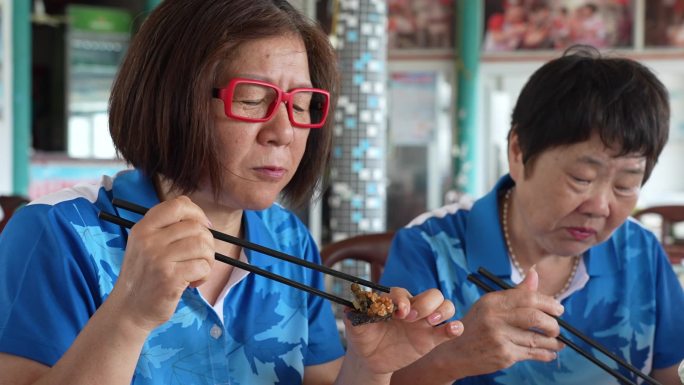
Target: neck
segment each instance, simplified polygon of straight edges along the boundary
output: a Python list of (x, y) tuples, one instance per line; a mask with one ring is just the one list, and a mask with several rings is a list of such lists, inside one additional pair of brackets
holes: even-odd
[(557, 256), (542, 256), (535, 259), (528, 258), (521, 260), (520, 255), (515, 253), (512, 244), (511, 228), (510, 224), (512, 195), (513, 187), (506, 192), (503, 200), (501, 218), (504, 237), (510, 260), (520, 275), (524, 278), (528, 270), (534, 265), (540, 277), (540, 284), (539, 291), (545, 294), (558, 298), (567, 291), (574, 279), (580, 260), (579, 256), (574, 256), (570, 258)]
[(504, 194), (501, 206), (501, 220), (504, 238), (509, 255), (517, 266), (526, 272), (530, 267), (539, 263), (545, 259), (545, 255), (537, 253), (532, 249), (524, 247), (524, 243), (516, 242), (519, 238), (514, 235), (519, 226), (513, 226), (514, 211), (513, 204), (513, 193), (514, 187), (512, 187)]

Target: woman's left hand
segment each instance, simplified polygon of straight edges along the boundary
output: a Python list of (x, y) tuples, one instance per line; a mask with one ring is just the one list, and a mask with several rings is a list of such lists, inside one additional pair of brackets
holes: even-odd
[(348, 355), (354, 355), (355, 361), (361, 365), (363, 370), (376, 375), (389, 374), (412, 363), (443, 342), (459, 336), (463, 333), (463, 325), (460, 321), (442, 322), (451, 318), (456, 313), (452, 302), (444, 298), (440, 291), (433, 288), (413, 297), (403, 288), (392, 288), (389, 296), (396, 305), (396, 309), (391, 320), (357, 326), (351, 326), (350, 320), (345, 319), (346, 333), (348, 345)]

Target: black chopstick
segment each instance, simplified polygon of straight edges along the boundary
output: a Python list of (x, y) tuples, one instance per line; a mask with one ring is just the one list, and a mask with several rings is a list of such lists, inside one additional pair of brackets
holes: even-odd
[[(637, 375), (643, 378), (654, 385), (660, 385), (659, 382), (643, 373), (636, 368), (621, 359), (596, 342), (587, 337), (558, 317), (552, 316), (558, 321), (560, 325), (593, 347), (602, 352)], [(626, 377), (622, 374), (583, 350), (569, 339), (561, 334), (556, 338), (598, 366), (606, 371), (620, 381), (629, 384), (636, 384), (632, 380)], [(483, 268), (479, 268), (478, 272), (494, 282), (503, 289), (509, 289), (513, 287)], [(472, 282), (486, 292), (491, 292), (496, 290), (482, 281), (477, 275), (470, 274), (467, 279)]]
[[(352, 302), (323, 291), (313, 287), (307, 286), (301, 283), (278, 275), (268, 271), (215, 252), (215, 259), (219, 261), (265, 277), (322, 297), (351, 308), (355, 308)], [(123, 227), (130, 229), (136, 223), (101, 210), (98, 216), (99, 218)]]
[[(230, 243), (249, 249), (283, 260), (315, 270), (344, 280), (362, 285), (382, 292), (389, 293), (391, 288), (373, 282), (320, 265), (295, 257), (279, 251), (262, 246), (221, 232), (209, 228), (215, 238)], [(114, 198), (111, 203), (116, 207), (118, 207), (144, 216), (149, 209), (125, 200)]]
[[(587, 336), (577, 329), (559, 317), (552, 316), (558, 321), (559, 325), (592, 347), (598, 350), (631, 372), (652, 384), (657, 385), (661, 385), (658, 381), (647, 375), (606, 348), (596, 341)], [(484, 268), (480, 267), (478, 272), (489, 279), (503, 289), (510, 289), (512, 286)]]
[[(556, 338), (557, 339), (565, 344), (606, 371), (622, 382), (629, 384), (636, 385), (635, 383), (617, 371), (607, 366), (606, 364), (584, 351), (578, 346), (564, 336), (559, 334)], [(466, 278), (486, 292), (492, 292), (496, 290), (479, 279), (476, 275), (471, 274)]]

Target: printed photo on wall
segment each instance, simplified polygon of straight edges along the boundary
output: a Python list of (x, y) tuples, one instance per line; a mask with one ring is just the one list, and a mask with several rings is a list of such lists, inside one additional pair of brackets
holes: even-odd
[(454, 49), (454, 0), (388, 0), (388, 42), (390, 50), (442, 49)]
[(646, 9), (645, 36), (645, 45), (648, 47), (671, 47), (680, 48), (684, 47), (684, 0), (650, 0)]
[(562, 50), (574, 44), (588, 44), (600, 49), (607, 48), (629, 47), (633, 45), (634, 0), (486, 0), (483, 51), (488, 52), (501, 52), (523, 50)]

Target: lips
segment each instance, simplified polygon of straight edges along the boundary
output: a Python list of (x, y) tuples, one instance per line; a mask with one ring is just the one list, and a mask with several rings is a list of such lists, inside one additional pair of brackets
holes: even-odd
[(254, 168), (258, 175), (266, 179), (271, 180), (278, 180), (282, 179), (285, 175), (287, 171), (285, 168), (274, 166), (265, 166), (259, 167)]
[(595, 229), (580, 227), (571, 227), (567, 229), (568, 233), (576, 240), (581, 241), (585, 240), (590, 237), (595, 235), (596, 233)]

